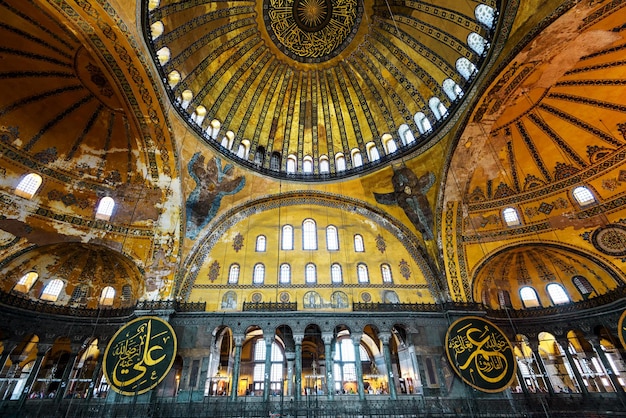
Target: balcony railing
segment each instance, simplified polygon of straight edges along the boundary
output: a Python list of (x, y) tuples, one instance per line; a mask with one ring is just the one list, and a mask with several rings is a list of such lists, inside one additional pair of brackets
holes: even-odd
[(267, 312), (290, 311), (297, 311), (297, 302), (243, 302), (243, 311), (260, 311)]

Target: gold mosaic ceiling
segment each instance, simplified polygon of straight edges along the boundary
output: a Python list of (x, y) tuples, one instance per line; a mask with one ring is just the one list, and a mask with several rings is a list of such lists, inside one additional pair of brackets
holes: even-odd
[(491, 44), (500, 29), (498, 18), (501, 6), (494, 1), (443, 1), (431, 2), (360, 0), (171, 1), (154, 0), (144, 5), (144, 28), (146, 39), (174, 106), (194, 130), (215, 148), (252, 169), (272, 176), (306, 180), (316, 180), (340, 177), (371, 170), (391, 160), (431, 145), (437, 132), (457, 109), (487, 60)]

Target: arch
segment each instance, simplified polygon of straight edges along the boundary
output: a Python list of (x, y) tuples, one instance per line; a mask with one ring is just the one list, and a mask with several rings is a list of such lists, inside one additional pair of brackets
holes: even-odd
[(516, 209), (511, 207), (507, 207), (509, 208), (505, 208), (502, 212), (502, 216), (505, 223), (508, 227), (512, 227), (521, 225), (521, 221), (519, 217), (518, 213)]
[(391, 266), (387, 263), (382, 263), (380, 267), (381, 271), (381, 275), (383, 283), (393, 283), (393, 279), (392, 275)]
[(313, 160), (311, 156), (307, 155), (303, 157), (303, 163), (302, 167), (304, 175), (305, 174), (312, 174), (313, 172)]
[(275, 171), (280, 171), (281, 165), (282, 155), (278, 152), (272, 152), (271, 156), (270, 157), (270, 170)]
[(42, 183), (42, 177), (35, 173), (29, 173), (21, 179), (15, 189), (14, 193), (18, 196), (23, 197), (27, 199), (31, 199), (36, 193), (40, 187)]
[(437, 120), (441, 120), (442, 119), (446, 116), (447, 112), (446, 108), (438, 97), (431, 97), (429, 100), (429, 106), (433, 114)]
[(337, 172), (345, 171), (346, 169), (346, 161), (344, 156), (343, 153), (337, 153), (335, 156), (335, 168)]
[(467, 38), (467, 44), (477, 55), (482, 56), (487, 48), (488, 48), (488, 44), (486, 40), (482, 36), (475, 32), (471, 32)]
[(331, 251), (335, 251), (339, 250), (339, 244), (338, 233), (337, 228), (333, 225), (329, 225), (326, 229), (326, 238), (327, 250)]
[(525, 286), (520, 289), (519, 293), (524, 307), (527, 308), (542, 307), (540, 302), (536, 291), (533, 287), (529, 286)]
[(245, 160), (248, 159), (250, 150), (250, 141), (246, 139), (244, 139), (240, 142), (236, 156), (240, 158)]
[(169, 62), (171, 54), (170, 50), (166, 47), (163, 47), (156, 52), (157, 58), (159, 62), (162, 66), (166, 64)]
[(432, 129), (432, 126), (429, 120), (426, 115), (422, 112), (417, 112), (414, 116), (414, 120), (420, 134), (422, 135), (428, 132)]
[(294, 248), (294, 239), (293, 228), (291, 225), (287, 224), (282, 227), (281, 242), (281, 249), (284, 250), (293, 250)]
[(221, 123), (218, 119), (213, 119), (210, 123), (206, 130), (206, 132), (209, 137), (210, 138), (214, 140), (216, 139), (219, 133), (221, 127)]
[(100, 306), (112, 306), (114, 301), (115, 295), (116, 294), (115, 289), (111, 286), (107, 286), (102, 289), (99, 301)]
[(109, 221), (112, 215), (113, 211), (115, 207), (115, 202), (113, 198), (106, 196), (101, 199), (97, 208), (96, 215), (95, 214), (96, 219), (100, 219), (102, 220)]
[[(391, 154), (397, 151), (397, 145), (391, 134), (386, 133), (382, 135), (381, 140), (382, 143), (386, 154)], [(408, 129), (408, 125), (403, 125), (407, 126)]]
[(317, 237), (317, 232), (316, 223), (312, 218), (308, 218), (303, 221), (302, 226), (302, 250), (318, 250)]
[(224, 134), (226, 135), (222, 138), (221, 145), (222, 147), (230, 151), (232, 151), (232, 147), (234, 143), (235, 136), (234, 132), (233, 132), (229, 130)]
[(291, 282), (291, 269), (289, 264), (287, 263), (283, 263), (280, 265), (279, 274), (280, 274), (279, 281), (282, 284), (290, 284)]
[(358, 234), (355, 234), (354, 237), (354, 251), (357, 252), (363, 252), (365, 251), (363, 238), (362, 235)]
[(306, 309), (312, 309), (321, 308), (322, 302), (321, 296), (315, 291), (309, 291), (304, 294), (303, 299), (303, 307)]
[(553, 304), (556, 305), (570, 303), (571, 300), (567, 293), (565, 289), (561, 284), (557, 283), (551, 283), (546, 286), (546, 290)]
[(62, 290), (64, 286), (64, 282), (59, 279), (53, 279), (47, 283), (42, 292), (40, 298), (45, 301), (55, 302), (57, 301)]
[(178, 71), (174, 70), (172, 70), (168, 75), (167, 77), (167, 81), (170, 88), (175, 88), (173, 87), (177, 86), (181, 79), (181, 75)]
[(459, 74), (466, 80), (470, 80), (470, 78), (478, 71), (475, 65), (465, 57), (460, 57), (456, 62), (456, 69)]
[(595, 197), (589, 188), (585, 186), (577, 186), (572, 191), (572, 195), (579, 206), (584, 207), (596, 203)]
[(358, 282), (362, 284), (369, 283), (369, 275), (368, 270), (366, 264), (362, 263), (358, 263), (357, 266), (357, 276)]
[(585, 276), (577, 275), (572, 277), (572, 282), (575, 287), (579, 292), (584, 299), (586, 299), (596, 291)]
[(339, 284), (343, 283), (343, 277), (341, 265), (338, 263), (333, 263), (331, 266), (331, 280), (332, 284)]
[(363, 164), (363, 159), (360, 150), (357, 148), (355, 148), (351, 150), (351, 155), (352, 163), (353, 167), (361, 167)]
[(328, 156), (324, 155), (321, 155), (319, 159), (319, 169), (320, 173), (325, 174), (329, 173), (330, 171), (330, 166)]
[(349, 305), (348, 301), (349, 301), (348, 297), (345, 292), (340, 291), (336, 291), (331, 294), (331, 306), (336, 309), (344, 309), (349, 307)]
[(449, 79), (445, 79), (442, 85), (443, 90), (451, 101), (454, 101), (463, 96), (463, 91), (461, 87), (452, 79), (448, 78)]
[(13, 289), (18, 292), (24, 293), (28, 293), (32, 287), (39, 277), (38, 273), (32, 271), (25, 274), (18, 280)]
[(256, 242), (255, 251), (258, 252), (265, 252), (266, 250), (266, 237), (263, 235), (259, 235), (258, 237), (257, 235)]
[(317, 282), (317, 276), (316, 267), (314, 263), (307, 263), (305, 266), (305, 283), (309, 285), (316, 284)]
[(207, 112), (207, 109), (202, 105), (198, 105), (200, 106), (197, 106), (192, 115), (191, 118), (196, 124), (200, 126), (204, 120), (206, 116)]
[(511, 299), (510, 294), (507, 290), (498, 290), (498, 301), (500, 308), (512, 308), (512, 303)]
[(371, 162), (376, 161), (380, 159), (380, 155), (377, 148), (375, 142), (371, 141), (366, 144), (366, 149), (369, 161)]
[(486, 27), (486, 28), (491, 29), (494, 27), (495, 19), (495, 10), (491, 7), (485, 4), (480, 4), (475, 7), (474, 13), (477, 21)]
[(287, 174), (295, 174), (297, 170), (297, 159), (295, 155), (291, 154), (287, 157), (287, 161), (286, 170)]
[(258, 263), (254, 265), (253, 274), (253, 284), (257, 285), (261, 285), (264, 284), (265, 276), (265, 267), (263, 263)]
[(191, 102), (193, 98), (193, 93), (190, 89), (185, 89), (181, 94), (179, 101), (183, 109), (187, 109)]
[[(398, 133), (403, 145), (408, 145), (415, 142), (415, 137), (409, 126), (406, 124), (401, 124), (398, 130)], [(418, 129), (419, 129), (421, 125), (418, 125)], [(416, 123), (417, 125), (417, 120)]]
[(232, 263), (229, 268), (228, 283), (231, 284), (238, 284), (240, 271), (240, 265), (236, 263)]

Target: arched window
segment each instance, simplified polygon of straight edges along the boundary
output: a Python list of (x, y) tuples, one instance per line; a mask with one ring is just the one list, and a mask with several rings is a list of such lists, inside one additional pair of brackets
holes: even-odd
[(257, 146), (256, 150), (254, 154), (254, 164), (258, 167), (262, 166), (265, 162), (265, 148), (262, 146)]
[(296, 173), (297, 169), (297, 160), (295, 155), (289, 155), (287, 158), (287, 163), (286, 170), (288, 174), (292, 174)]
[(282, 228), (282, 232), (281, 249), (284, 250), (293, 250), (294, 246), (294, 242), (293, 227), (290, 225), (284, 225)]
[(162, 22), (161, 21), (157, 21), (150, 25), (151, 35), (152, 40), (156, 40), (158, 37), (162, 35), (164, 30), (164, 26)]
[(122, 301), (130, 301), (132, 297), (132, 289), (130, 285), (126, 284), (127, 285), (123, 285), (122, 288), (121, 297)]
[(441, 102), (441, 100), (437, 97), (432, 97), (429, 101), (429, 106), (434, 115), (437, 120), (441, 120), (447, 113), (447, 109), (446, 108)]
[(229, 271), (228, 283), (231, 284), (237, 284), (238, 282), (240, 270), (240, 266), (239, 265), (235, 263), (236, 264), (231, 264)]
[(407, 124), (403, 124), (399, 126), (398, 132), (399, 136), (403, 144), (406, 145), (410, 144), (414, 142), (415, 142), (415, 138), (410, 128)]
[(250, 143), (248, 140), (244, 139), (245, 140), (242, 140), (238, 148), (237, 154), (236, 154), (238, 158), (244, 159), (248, 159), (250, 147)]
[(342, 153), (338, 153), (335, 157), (335, 168), (337, 172), (345, 171), (346, 169), (346, 163), (344, 155)]
[(502, 213), (503, 218), (506, 225), (510, 227), (514, 226), (518, 226), (521, 225), (521, 222), (516, 209), (509, 207), (510, 208), (505, 208)]
[(303, 173), (308, 174), (314, 173), (313, 172), (313, 161), (312, 157), (307, 155), (303, 159)]
[(99, 219), (107, 221), (111, 218), (115, 205), (115, 201), (110, 197), (106, 196), (101, 199), (98, 206), (95, 217)]
[(234, 142), (235, 136), (235, 134), (231, 131), (227, 131), (222, 139), (221, 144), (222, 147), (228, 149), (226, 150), (232, 151), (232, 147)]
[(356, 361), (367, 364), (371, 363), (367, 350), (361, 345), (359, 345), (359, 358), (357, 361), (355, 354), (355, 345), (348, 336), (344, 336), (336, 341), (334, 351), (333, 362), (333, 374), (335, 385), (335, 390), (340, 391), (345, 390), (344, 384), (354, 384), (357, 380), (356, 365)]
[(525, 286), (520, 289), (520, 297), (525, 308), (532, 308), (541, 306), (535, 289), (529, 286)]
[(192, 121), (194, 121), (197, 125), (201, 126), (204, 119), (206, 116), (207, 110), (204, 106), (200, 105), (195, 110), (191, 117)]
[(487, 5), (483, 4), (479, 4), (475, 9), (475, 16), (478, 22), (482, 24), (489, 29), (493, 28), (495, 21), (495, 10), (491, 7)]
[(274, 171), (280, 171), (281, 163), (281, 157), (280, 153), (276, 152), (272, 152), (271, 156), (270, 157), (270, 169)]
[(327, 156), (326, 155), (322, 155), (319, 159), (319, 167), (320, 173), (324, 174), (329, 173), (330, 169), (329, 160)]
[(263, 235), (258, 235), (256, 241), (256, 251), (259, 252), (265, 252), (266, 250), (266, 237)]
[(583, 186), (579, 186), (573, 189), (572, 194), (575, 199), (580, 206), (584, 206), (592, 204), (596, 202), (595, 198), (591, 191), (587, 187)]
[(339, 263), (333, 263), (331, 266), (331, 280), (333, 284), (340, 284), (343, 282), (342, 269)]
[(364, 244), (363, 237), (359, 234), (355, 234), (354, 237), (354, 248), (355, 252), (364, 252)]
[(509, 292), (505, 290), (499, 290), (498, 293), (498, 300), (500, 308), (510, 308), (512, 307), (511, 298)]
[(453, 80), (449, 78), (443, 81), (442, 87), (444, 91), (450, 100), (453, 101), (463, 96), (463, 92), (460, 86)]
[(302, 228), (303, 230), (302, 240), (303, 250), (317, 250), (317, 235), (316, 224), (313, 219), (304, 219)]
[(108, 286), (103, 289), (102, 289), (99, 302), (101, 306), (112, 306), (114, 301), (115, 293), (116, 293), (114, 288), (110, 286)]
[(181, 78), (181, 76), (179, 72), (175, 70), (174, 70), (169, 73), (167, 77), (168, 85), (172, 88), (174, 88), (180, 82)]
[(420, 134), (424, 134), (432, 129), (431, 123), (423, 112), (419, 112), (415, 114), (414, 119), (416, 125)]
[(163, 47), (156, 52), (157, 58), (159, 62), (161, 65), (165, 65), (170, 59), (171, 54), (169, 48), (165, 47)]
[(221, 123), (217, 119), (213, 119), (209, 125), (206, 131), (207, 135), (212, 139), (216, 139), (221, 127)]
[(279, 280), (281, 284), (289, 284), (291, 281), (291, 272), (290, 265), (286, 263), (284, 263), (280, 265), (280, 276)]
[(312, 263), (308, 263), (305, 267), (305, 280), (306, 284), (316, 284), (317, 280), (316, 270), (316, 266)]
[(456, 68), (460, 75), (467, 80), (468, 80), (476, 73), (477, 69), (475, 65), (465, 57), (460, 57), (456, 62)]
[[(252, 390), (258, 394), (264, 390), (266, 370), (265, 369), (265, 361), (268, 354), (265, 342), (263, 338), (259, 338), (254, 343), (254, 354), (253, 356), (254, 362), (252, 374), (253, 382), (253, 386)], [(269, 373), (270, 383), (270, 393), (274, 393), (282, 391), (284, 369), (284, 355), (280, 346), (274, 341), (271, 346), (270, 361), (270, 369)]]
[(361, 283), (369, 283), (369, 279), (368, 270), (366, 265), (360, 262), (357, 266), (357, 272), (358, 282)]
[(90, 289), (89, 285), (85, 284), (80, 284), (75, 287), (70, 297), (70, 303), (85, 304), (89, 295), (89, 291)]
[(569, 303), (570, 299), (562, 285), (555, 283), (549, 283), (546, 288), (547, 292), (551, 299), (553, 304), (555, 305)]
[(338, 229), (334, 226), (331, 225), (326, 228), (326, 233), (327, 249), (330, 251), (335, 251), (339, 250), (338, 234), (337, 230)]
[(362, 156), (360, 150), (355, 148), (351, 152), (352, 164), (353, 162), (353, 167), (359, 167), (363, 165), (363, 161)]
[(367, 155), (368, 153), (368, 159), (371, 161), (375, 161), (380, 159), (380, 155), (377, 148), (375, 143), (373, 142), (368, 142), (366, 145)]
[(265, 272), (265, 268), (263, 264), (262, 263), (258, 263), (254, 266), (253, 275), (253, 283), (258, 285), (259, 284), (263, 284), (264, 282)]
[(179, 100), (178, 100), (181, 104), (182, 109), (187, 109), (191, 102), (193, 98), (193, 93), (191, 90), (187, 89), (181, 93), (181, 96)]
[(468, 35), (467, 39), (467, 43), (470, 48), (480, 56), (482, 56), (487, 46), (487, 41), (480, 35), (474, 32), (473, 32)]
[(158, 7), (159, 7), (160, 1), (161, 0), (149, 0), (148, 3), (148, 10), (151, 11), (152, 11)]
[(584, 299), (588, 298), (595, 290), (588, 280), (588, 279), (583, 276), (577, 275), (572, 278), (572, 282), (579, 292)]
[(38, 190), (42, 183), (42, 179), (39, 175), (34, 173), (30, 173), (21, 179), (17, 186), (15, 190), (15, 194), (19, 196), (24, 198), (31, 199), (35, 194)]
[(38, 278), (38, 273), (34, 272), (29, 272), (22, 276), (17, 282), (13, 290), (23, 293), (28, 293)]
[(397, 152), (397, 147), (396, 143), (391, 134), (383, 134), (381, 138), (381, 141), (385, 150), (386, 154), (390, 154), (395, 152), (396, 150)]
[(383, 283), (393, 283), (392, 273), (391, 268), (389, 264), (385, 263), (381, 265), (381, 274)]
[(55, 302), (58, 298), (62, 289), (63, 289), (64, 283), (61, 279), (55, 279), (48, 282), (48, 283), (43, 290), (40, 299), (47, 301)]

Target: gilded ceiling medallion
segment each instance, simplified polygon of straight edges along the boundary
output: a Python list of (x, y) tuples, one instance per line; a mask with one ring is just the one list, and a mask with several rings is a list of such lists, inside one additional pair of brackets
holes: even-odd
[(264, 19), (266, 27), (272, 40), (281, 51), (291, 58), (301, 62), (315, 63), (325, 61), (334, 57), (338, 54), (350, 43), (357, 31), (363, 11), (363, 7), (358, 0), (264, 0)]

